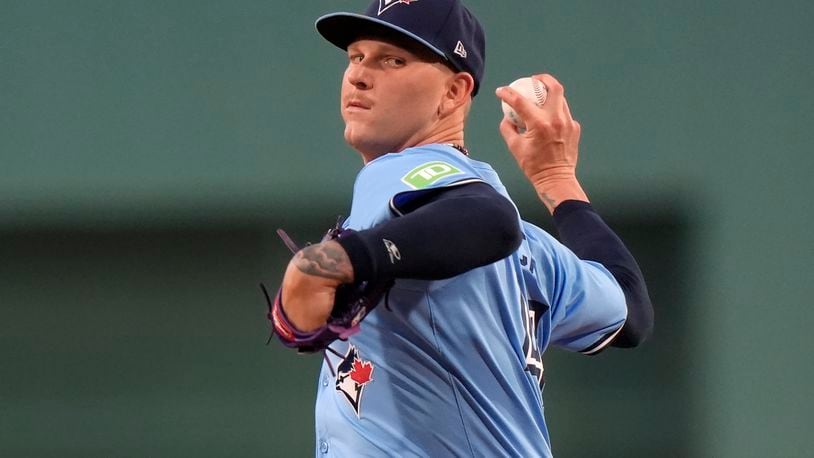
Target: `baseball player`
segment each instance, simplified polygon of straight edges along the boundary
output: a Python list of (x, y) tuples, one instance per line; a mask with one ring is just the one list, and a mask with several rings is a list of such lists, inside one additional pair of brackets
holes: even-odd
[[(652, 310), (640, 271), (629, 251), (593, 210), (575, 175), (580, 126), (572, 119), (561, 85), (551, 75), (537, 75), (550, 91), (546, 103), (539, 108), (508, 87), (496, 93), (524, 119), (527, 130), (521, 133), (505, 119), (499, 127), (508, 147), (554, 217), (562, 244), (543, 230), (522, 220), (497, 174), (488, 164), (472, 159), (464, 145), (464, 125), (473, 96), (479, 93), (484, 67), (485, 39), (480, 23), (458, 0), (375, 0), (363, 14), (335, 13), (318, 18), (316, 28), (323, 37), (348, 53), (341, 91), (341, 113), (345, 124), (344, 139), (361, 155), (364, 165), (356, 178), (350, 215), (342, 224), (341, 235), (299, 250), (288, 265), (270, 317), (281, 340), (294, 348), (327, 350), (319, 378), (316, 406), (316, 456), (552, 456), (543, 405), (543, 354), (549, 344), (592, 355), (609, 346), (635, 347), (651, 332)], [(373, 300), (349, 311), (340, 303), (347, 285), (383, 285)]]

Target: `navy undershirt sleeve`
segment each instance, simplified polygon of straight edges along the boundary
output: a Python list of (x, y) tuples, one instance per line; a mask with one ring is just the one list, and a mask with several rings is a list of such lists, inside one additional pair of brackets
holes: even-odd
[(611, 344), (618, 347), (635, 347), (645, 340), (653, 330), (653, 309), (642, 273), (634, 258), (622, 241), (587, 202), (568, 200), (557, 206), (553, 214), (555, 225), (559, 233), (561, 241), (581, 259), (595, 261), (604, 265), (616, 279), (624, 293), (628, 310), (627, 319), (621, 331)]
[(357, 281), (402, 278), (433, 280), (448, 278), (507, 257), (518, 248), (523, 239), (516, 211), (512, 203), (487, 184), (479, 182), (439, 189), (435, 193), (422, 194), (421, 200), (412, 201), (409, 209), (402, 209), (404, 215), (387, 221), (370, 229), (355, 232), (338, 240), (348, 254)]

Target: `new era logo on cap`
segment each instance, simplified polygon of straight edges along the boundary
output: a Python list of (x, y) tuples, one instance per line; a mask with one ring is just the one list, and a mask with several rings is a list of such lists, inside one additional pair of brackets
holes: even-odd
[(420, 0), (379, 0), (379, 6), (378, 15), (381, 15), (385, 11), (393, 6), (400, 4), (410, 5), (412, 2), (416, 2)]
[(458, 41), (454, 50), (454, 53), (462, 57), (462, 58), (466, 58), (467, 57), (467, 53), (465, 48), (462, 42)]

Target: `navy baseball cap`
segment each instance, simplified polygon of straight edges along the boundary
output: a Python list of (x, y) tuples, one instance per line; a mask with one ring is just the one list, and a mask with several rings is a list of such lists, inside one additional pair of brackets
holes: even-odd
[(327, 40), (341, 49), (346, 49), (354, 41), (363, 36), (388, 36), (394, 33), (407, 37), (426, 47), (446, 60), (454, 69), (471, 74), (475, 82), (473, 96), (477, 93), (484, 72), (485, 62), (485, 36), (482, 26), (470, 11), (458, 0), (374, 0), (363, 14), (340, 12), (325, 15), (318, 18), (315, 24), (317, 31)]

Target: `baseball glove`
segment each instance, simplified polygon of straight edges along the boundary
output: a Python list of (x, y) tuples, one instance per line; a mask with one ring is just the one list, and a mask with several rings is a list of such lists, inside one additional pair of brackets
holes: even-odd
[[(281, 303), (282, 289), (279, 289), (272, 303), (264, 284), (260, 284), (268, 305), (267, 317), (272, 325), (270, 340), (276, 334), (285, 347), (296, 348), (301, 353), (312, 353), (325, 350), (335, 340), (345, 340), (360, 330), (360, 323), (379, 303), (393, 285), (393, 280), (379, 283), (363, 281), (352, 284), (343, 284), (337, 287), (333, 309), (326, 324), (316, 330), (305, 333), (298, 331), (290, 322), (285, 314)], [(353, 229), (343, 229), (338, 221), (336, 226), (327, 231), (321, 242), (337, 239), (352, 233)], [(277, 232), (289, 249), (296, 254), (300, 249), (281, 228)]]

